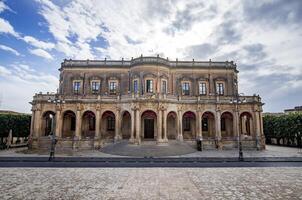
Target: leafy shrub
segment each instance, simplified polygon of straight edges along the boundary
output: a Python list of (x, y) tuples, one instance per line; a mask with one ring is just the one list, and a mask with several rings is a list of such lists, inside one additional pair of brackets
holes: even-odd
[(276, 139), (277, 140), (277, 144), (280, 144), (282, 139), (284, 145), (293, 146), (300, 146), (301, 144), (302, 130), (302, 114), (288, 114), (290, 115), (272, 116), (267, 116), (263, 117), (263, 128), (267, 143), (269, 144), (272, 143), (272, 139)]
[(30, 115), (22, 114), (23, 115), (7, 114), (0, 114), (0, 136), (1, 138), (6, 137), (8, 136), (10, 129), (11, 129), (13, 133), (13, 137), (28, 137), (30, 133), (30, 129), (31, 117)]

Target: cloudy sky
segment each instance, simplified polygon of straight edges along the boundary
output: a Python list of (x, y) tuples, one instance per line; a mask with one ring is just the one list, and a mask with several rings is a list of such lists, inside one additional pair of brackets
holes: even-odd
[(239, 68), (240, 91), (247, 95), (260, 94), (265, 104), (264, 111), (269, 112), (276, 112), (302, 104), (302, 0), (240, 1), (231, 0), (227, 1), (219, 0), (215, 1), (175, 0), (171, 1), (157, 0), (74, 0), (56, 0), (52, 1), (42, 0), (0, 0), (0, 109), (12, 110), (23, 112), (30, 112), (30, 104), (33, 94), (39, 92), (54, 92), (58, 86), (58, 69), (63, 58), (84, 59), (116, 59), (136, 57), (140, 55), (159, 55), (175, 59), (215, 60), (219, 61), (234, 60)]

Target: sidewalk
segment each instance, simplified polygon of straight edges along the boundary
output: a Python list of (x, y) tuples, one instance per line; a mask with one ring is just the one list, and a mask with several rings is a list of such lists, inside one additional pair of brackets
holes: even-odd
[[(128, 156), (122, 155), (113, 154), (101, 152), (101, 150), (88, 150), (74, 151), (70, 150), (62, 152), (63, 151), (56, 151), (56, 157), (66, 157), (73, 158), (71, 157), (82, 158), (110, 158), (108, 157), (115, 158), (132, 158), (156, 157), (165, 158), (238, 158), (238, 149), (230, 150), (211, 150), (199, 151), (193, 150), (192, 153), (168, 156), (165, 155), (165, 148), (171, 148), (168, 150), (173, 150), (173, 148), (179, 148), (178, 146), (166, 147), (158, 147), (158, 149), (152, 149), (148, 145), (144, 146), (131, 146), (126, 148), (130, 148)], [(243, 150), (243, 154), (244, 158), (291, 158), (302, 159), (302, 154), (298, 148), (283, 147), (277, 146), (267, 145), (265, 150), (261, 151), (251, 150)], [(46, 151), (30, 150), (26, 148), (17, 148), (15, 149), (4, 150), (0, 151), (0, 158), (9, 157), (29, 157), (48, 157), (50, 153)], [(149, 152), (149, 154), (138, 154), (144, 152), (144, 150), (149, 151), (153, 150), (153, 152)], [(187, 144), (187, 148), (193, 149), (193, 147)], [(136, 154), (133, 154), (134, 150)], [(164, 153), (161, 155), (161, 151)]]

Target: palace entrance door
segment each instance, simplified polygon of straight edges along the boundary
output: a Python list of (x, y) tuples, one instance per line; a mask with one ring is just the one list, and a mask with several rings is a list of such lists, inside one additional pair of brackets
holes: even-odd
[(154, 139), (154, 119), (144, 119), (144, 138), (147, 139)]

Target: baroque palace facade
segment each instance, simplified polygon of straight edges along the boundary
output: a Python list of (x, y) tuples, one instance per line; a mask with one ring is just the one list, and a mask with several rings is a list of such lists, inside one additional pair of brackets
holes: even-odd
[(260, 96), (246, 96), (238, 94), (238, 73), (236, 64), (232, 62), (194, 61), (173, 61), (159, 57), (140, 57), (129, 60), (66, 60), (61, 64), (60, 73), (59, 88), (57, 93), (35, 94), (32, 103), (32, 115), (30, 145), (33, 148), (45, 148), (49, 146), (49, 135), (53, 131), (58, 139), (57, 148), (100, 148), (105, 142), (116, 142), (120, 140), (127, 140), (131, 143), (138, 144), (147, 140), (153, 140), (160, 144), (167, 143), (171, 140), (190, 141), (201, 138), (205, 149), (219, 149), (238, 148), (238, 140), (242, 142), (243, 147), (250, 148), (264, 149), (265, 145), (263, 132), (262, 111), (262, 104)]

